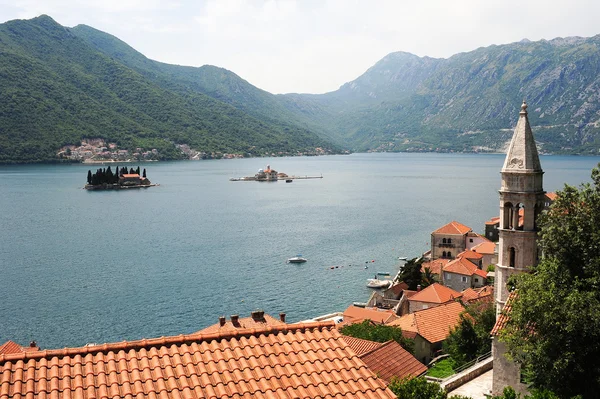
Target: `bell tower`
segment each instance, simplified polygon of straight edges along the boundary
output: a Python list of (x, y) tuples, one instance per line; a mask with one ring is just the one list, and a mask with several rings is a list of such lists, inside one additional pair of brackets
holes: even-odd
[(536, 218), (543, 211), (545, 192), (543, 188), (543, 174), (535, 142), (528, 119), (527, 104), (523, 101), (518, 121), (501, 172), (501, 187), (499, 191), (500, 203), (500, 215), (498, 261), (495, 271), (495, 289), (497, 314), (501, 311), (508, 297), (508, 292), (506, 284), (511, 275), (528, 271), (530, 267), (538, 263), (537, 232)]

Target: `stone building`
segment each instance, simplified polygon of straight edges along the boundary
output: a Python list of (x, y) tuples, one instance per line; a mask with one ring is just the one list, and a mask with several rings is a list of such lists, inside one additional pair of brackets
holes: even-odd
[(445, 258), (454, 259), (460, 252), (465, 251), (467, 239), (467, 234), (472, 232), (471, 228), (456, 221), (453, 221), (439, 228), (431, 233), (431, 259)]
[[(500, 205), (498, 263), (495, 269), (495, 279), (496, 311), (499, 316), (507, 301), (509, 294), (506, 283), (511, 275), (526, 272), (538, 262), (537, 231), (536, 219), (545, 206), (546, 198), (543, 188), (543, 174), (535, 142), (528, 119), (527, 104), (523, 102), (516, 127), (501, 172)], [(507, 360), (505, 356), (506, 348), (493, 334), (492, 349), (494, 359), (493, 394), (500, 394), (505, 385), (509, 385), (519, 392), (526, 392), (526, 385), (522, 383), (518, 364)]]

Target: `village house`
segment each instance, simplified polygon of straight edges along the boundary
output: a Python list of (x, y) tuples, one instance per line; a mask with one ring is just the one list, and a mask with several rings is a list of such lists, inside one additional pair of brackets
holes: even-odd
[(415, 345), (414, 349), (416, 358), (426, 365), (442, 349), (442, 345), (452, 329), (456, 327), (460, 320), (460, 314), (465, 310), (460, 301), (453, 301), (428, 309), (420, 310), (403, 316), (396, 320), (389, 323), (387, 325), (400, 327), (403, 332), (412, 333), (416, 334), (414, 339)]
[(420, 310), (436, 307), (446, 303), (454, 301), (461, 297), (461, 293), (438, 283), (434, 283), (416, 293), (408, 298), (409, 306), (409, 314)]
[(461, 301), (465, 306), (474, 303), (478, 303), (493, 302), (494, 300), (493, 294), (494, 290), (493, 286), (488, 285), (480, 288), (468, 288), (462, 291)]
[(381, 379), (388, 383), (394, 378), (404, 379), (417, 377), (427, 372), (428, 368), (420, 362), (410, 353), (394, 340), (383, 343), (380, 343), (347, 336), (343, 336), (343, 338), (365, 364), (371, 370)]
[(490, 241), (486, 241), (479, 244), (470, 249), (472, 251), (482, 255), (482, 269), (487, 270), (488, 265), (495, 265), (497, 261), (496, 244)]
[(0, 397), (5, 398), (47, 397), (52, 398), (159, 398), (170, 399), (189, 398), (281, 398), (356, 397), (373, 399), (397, 397), (386, 387), (386, 381), (378, 377), (356, 353), (331, 322), (313, 322), (270, 326), (165, 337), (61, 349), (0, 354)]
[(430, 248), (431, 254), (431, 259), (445, 258), (454, 259), (458, 253), (462, 252), (466, 247), (468, 233), (472, 232), (471, 228), (455, 221), (453, 221), (439, 228), (431, 233), (431, 244)]
[[(465, 257), (460, 257), (448, 263), (443, 269), (443, 284), (447, 287), (451, 288), (456, 291), (462, 291), (468, 288), (476, 288), (484, 286), (487, 280), (487, 272), (482, 270), (471, 261)], [(480, 258), (478, 263), (480, 263), (481, 258)]]
[(425, 260), (421, 265), (421, 272), (424, 273), (426, 272), (426, 269), (429, 269), (432, 274), (438, 283), (442, 281), (442, 271), (444, 266), (448, 264), (452, 260), (447, 258), (439, 258), (437, 259), (429, 260)]
[(381, 309), (373, 307), (368, 308), (351, 305), (343, 313), (343, 321), (338, 324), (338, 328), (368, 320), (378, 324), (384, 324), (398, 318), (393, 310), (389, 309)]

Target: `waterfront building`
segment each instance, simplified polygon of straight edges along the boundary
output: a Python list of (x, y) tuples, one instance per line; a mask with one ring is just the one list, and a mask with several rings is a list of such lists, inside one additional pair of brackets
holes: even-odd
[(408, 298), (409, 306), (409, 314), (420, 310), (436, 307), (446, 303), (451, 302), (461, 297), (461, 293), (448, 287), (442, 285), (438, 283), (434, 283), (421, 290), (418, 286), (418, 292)]
[(431, 233), (431, 259), (446, 258), (453, 259), (466, 248), (467, 238), (467, 234), (472, 232), (471, 228), (456, 221), (453, 221), (439, 228)]
[(537, 218), (546, 205), (547, 198), (543, 189), (543, 173), (532, 131), (528, 119), (527, 104), (523, 102), (516, 127), (501, 172), (501, 187), (499, 191), (500, 203), (498, 261), (495, 270), (495, 280), (496, 312), (500, 316), (492, 334), (492, 350), (494, 359), (493, 394), (500, 394), (505, 386), (511, 385), (518, 392), (526, 393), (527, 387), (522, 382), (519, 365), (505, 358), (506, 349), (505, 344), (498, 341), (497, 333), (499, 329), (498, 323), (505, 323), (505, 314), (500, 315), (509, 297), (507, 286), (508, 279), (514, 274), (527, 272), (538, 263), (539, 255), (537, 240), (538, 229), (536, 223)]

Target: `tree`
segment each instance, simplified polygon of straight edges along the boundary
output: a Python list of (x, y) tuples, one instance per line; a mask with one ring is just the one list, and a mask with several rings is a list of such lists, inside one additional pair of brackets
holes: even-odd
[(489, 334), (495, 323), (496, 316), (493, 302), (486, 302), (482, 303), (476, 303), (468, 306), (460, 316), (459, 324), (453, 329), (444, 343), (444, 349), (451, 357), (457, 367), (462, 365), (491, 350), (491, 341), (489, 338)]
[(418, 378), (406, 379), (401, 379), (393, 378), (388, 386), (398, 398), (407, 399), (447, 399), (447, 393), (438, 383), (431, 383), (426, 380), (425, 377), (416, 377)]
[(88, 184), (92, 184), (92, 175), (91, 170), (88, 170), (87, 178), (87, 182)]
[(136, 172), (139, 176), (140, 172), (140, 167), (138, 166), (136, 170)]
[(147, 177), (146, 174), (146, 170), (144, 167), (143, 172), (143, 177), (146, 178)]
[(399, 343), (403, 348), (412, 353), (413, 353), (413, 341), (402, 336), (402, 331), (399, 327), (376, 324), (370, 320), (365, 320), (360, 323), (357, 323), (345, 326), (340, 329), (340, 332), (345, 335), (353, 337), (382, 343), (393, 340)]
[(423, 270), (421, 277), (421, 284), (423, 288), (433, 284), (437, 281), (434, 274), (429, 267), (425, 267)]
[(407, 261), (404, 265), (398, 279), (405, 282), (410, 290), (416, 290), (418, 285), (422, 285), (422, 279), (421, 266), (423, 262), (423, 258), (414, 258)]
[(566, 185), (548, 212), (541, 215), (538, 221), (540, 228), (540, 244), (544, 257), (530, 274), (522, 274), (515, 279), (518, 292), (513, 302), (509, 320), (499, 339), (507, 343), (509, 355), (521, 365), (524, 374), (534, 387), (549, 389), (561, 397), (580, 395), (584, 397), (600, 397), (600, 170), (595, 167), (592, 171), (592, 184), (584, 184), (577, 188)]

